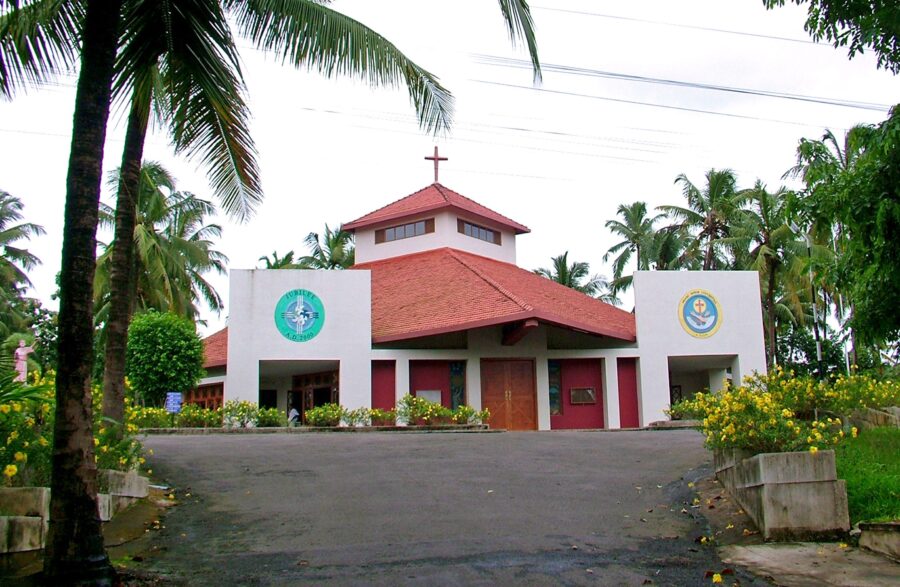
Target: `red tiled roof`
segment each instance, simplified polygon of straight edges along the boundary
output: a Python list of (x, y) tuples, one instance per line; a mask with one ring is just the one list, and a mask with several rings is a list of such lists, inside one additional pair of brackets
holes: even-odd
[(401, 340), (535, 318), (542, 322), (628, 341), (637, 340), (634, 315), (511, 264), (448, 248), (434, 250), (360, 264), (353, 268), (370, 270), (372, 277), (372, 338), (375, 343)]
[(398, 219), (413, 215), (446, 208), (456, 208), (505, 227), (514, 230), (516, 234), (529, 233), (530, 229), (438, 183), (433, 183), (427, 187), (342, 226), (343, 230), (349, 231)]
[(204, 349), (204, 368), (221, 367), (227, 365), (227, 346), (228, 330), (227, 327), (203, 339)]

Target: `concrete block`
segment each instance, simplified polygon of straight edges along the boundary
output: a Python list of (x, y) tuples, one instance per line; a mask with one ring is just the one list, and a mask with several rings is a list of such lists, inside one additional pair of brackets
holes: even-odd
[(110, 512), (113, 517), (141, 499), (142, 498), (115, 495), (110, 495)]
[(0, 488), (0, 515), (17, 516), (33, 516), (49, 518), (50, 489), (45, 487), (16, 487), (12, 488)]
[(870, 408), (866, 408), (855, 411), (851, 416), (851, 422), (863, 430), (875, 427), (900, 427), (900, 416), (886, 410), (883, 411)]
[(22, 552), (41, 549), (43, 545), (44, 536), (44, 524), (42, 518), (33, 516), (0, 516), (0, 552), (7, 553)]
[(837, 480), (834, 451), (821, 451), (815, 454), (808, 452), (763, 453), (744, 460), (744, 465), (738, 468), (739, 474), (739, 483), (747, 486), (765, 484), (790, 483), (800, 483), (824, 481), (832, 481)]
[(861, 533), (859, 541), (860, 546), (887, 556), (900, 563), (900, 522), (889, 522), (887, 523), (861, 523), (860, 526)]
[(110, 493), (98, 493), (97, 497), (98, 511), (101, 522), (107, 522), (111, 519), (113, 514), (112, 510)]
[(779, 453), (764, 453), (740, 460), (742, 451), (724, 451), (716, 451), (715, 460), (716, 476), (733, 497), (754, 521), (766, 540), (802, 540), (832, 538), (850, 529), (845, 481), (836, 479), (834, 451)]
[(139, 475), (136, 471), (125, 472), (110, 470), (99, 470), (99, 475), (100, 487), (108, 493), (113, 495), (142, 498), (148, 496), (149, 486), (149, 482), (147, 478)]

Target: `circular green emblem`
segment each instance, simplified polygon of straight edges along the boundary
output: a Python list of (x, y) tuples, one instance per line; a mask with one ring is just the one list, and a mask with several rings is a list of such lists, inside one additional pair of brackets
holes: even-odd
[(304, 342), (316, 337), (321, 330), (325, 319), (325, 310), (322, 302), (313, 292), (303, 289), (295, 289), (284, 294), (277, 303), (274, 315), (275, 324), (279, 331), (285, 338), (297, 342)]

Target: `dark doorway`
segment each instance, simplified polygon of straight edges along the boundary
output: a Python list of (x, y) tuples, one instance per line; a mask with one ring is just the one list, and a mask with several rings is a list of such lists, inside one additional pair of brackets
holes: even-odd
[(291, 400), (300, 413), (301, 421), (306, 422), (305, 414), (307, 410), (330, 403), (339, 403), (339, 371), (334, 371), (297, 375), (293, 376), (293, 389), (291, 393)]
[(310, 407), (318, 407), (332, 402), (332, 391), (330, 387), (320, 387), (313, 390), (313, 405)]

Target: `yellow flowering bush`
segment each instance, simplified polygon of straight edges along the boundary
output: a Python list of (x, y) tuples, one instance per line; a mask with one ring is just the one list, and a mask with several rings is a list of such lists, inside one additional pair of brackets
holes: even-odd
[[(29, 399), (0, 403), (0, 468), (4, 472), (0, 480), (0, 485), (11, 486), (49, 485), (51, 467), (54, 394), (52, 387), (47, 387), (42, 391)], [(44, 386), (49, 381), (34, 379), (34, 385)], [(51, 385), (53, 373), (48, 373)]]
[(863, 375), (842, 376), (831, 381), (819, 382), (811, 378), (794, 378), (792, 374), (776, 368), (769, 374), (746, 378), (741, 386), (736, 388), (729, 386), (717, 393), (701, 393), (677, 406), (679, 413), (688, 414), (701, 419), (707, 445), (712, 448), (738, 448), (756, 452), (777, 452), (803, 450), (814, 452), (835, 446), (846, 436), (855, 436), (857, 431), (846, 424), (847, 415), (856, 409), (900, 404), (900, 388), (895, 381), (878, 381)]
[(174, 424), (174, 415), (168, 412), (164, 408), (133, 406), (126, 407), (128, 419), (141, 428), (171, 428)]
[[(55, 374), (51, 369), (33, 383), (47, 388), (38, 396), (29, 400), (0, 403), (0, 468), (3, 472), (0, 483), (7, 486), (48, 486), (50, 480), (52, 449), (52, 438), (55, 413)], [(97, 467), (127, 471), (138, 467), (143, 460), (141, 443), (134, 437), (139, 429), (134, 419), (136, 412), (130, 404), (126, 403), (126, 421), (120, 433), (116, 424), (102, 417), (101, 406), (102, 394), (98, 384), (92, 388), (93, 412), (94, 453)]]

